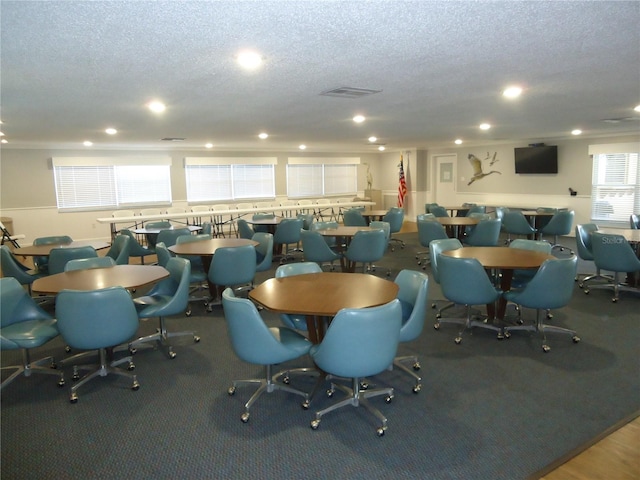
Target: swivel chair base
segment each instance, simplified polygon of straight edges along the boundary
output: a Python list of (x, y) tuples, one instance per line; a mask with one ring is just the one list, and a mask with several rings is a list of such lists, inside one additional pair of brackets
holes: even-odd
[(612, 298), (612, 302), (615, 303), (620, 299), (619, 295), (622, 291), (640, 293), (640, 288), (636, 287), (630, 286), (620, 280), (620, 272), (614, 272), (613, 277), (599, 276), (609, 281), (606, 283), (591, 286), (590, 288), (585, 285), (583, 288), (584, 294), (589, 294), (591, 289), (613, 289), (614, 296)]
[(377, 436), (383, 436), (387, 428), (387, 418), (377, 409), (370, 404), (368, 399), (377, 396), (386, 395), (385, 402), (390, 403), (394, 397), (393, 388), (369, 389), (362, 391), (359, 378), (352, 378), (352, 389), (343, 385), (332, 383), (330, 388), (327, 392), (328, 397), (332, 397), (336, 389), (343, 391), (348, 397), (324, 409), (317, 411), (310, 425), (314, 431), (319, 427), (322, 416), (336, 409), (349, 405), (356, 407), (360, 405), (364, 407), (376, 417), (380, 420), (381, 424), (376, 430)]
[(505, 338), (505, 334), (504, 327), (496, 325), (488, 322), (488, 318), (486, 316), (479, 319), (473, 317), (471, 306), (466, 306), (466, 310), (467, 314), (466, 317), (460, 318), (441, 318), (437, 317), (433, 328), (439, 331), (441, 323), (452, 323), (462, 325), (457, 337), (454, 340), (456, 344), (460, 344), (462, 341), (462, 337), (465, 331), (469, 330), (474, 327), (482, 328), (498, 332), (496, 337), (500, 340)]
[[(129, 352), (134, 355), (137, 351), (137, 348), (142, 345), (147, 346), (151, 346), (155, 348), (160, 347), (165, 347), (167, 355), (169, 359), (174, 359), (177, 355), (173, 350), (172, 344), (168, 343), (170, 338), (181, 336), (192, 336), (195, 344), (200, 341), (200, 337), (196, 335), (194, 331), (168, 332), (161, 319), (160, 326), (156, 332), (156, 333), (139, 338), (129, 343)], [(152, 342), (155, 342), (155, 345), (147, 345)]]
[[(29, 351), (25, 349), (22, 352), (22, 364), (2, 367), (0, 370), (4, 370), (15, 369), (16, 371), (3, 381), (0, 387), (1, 390), (14, 381), (18, 376), (22, 375), (28, 378), (33, 373), (40, 373), (59, 376), (58, 386), (60, 387), (64, 386), (65, 382), (63, 374), (58, 370), (56, 370), (57, 366), (54, 360), (51, 356), (40, 359), (36, 361), (31, 362)], [(45, 364), (49, 364), (49, 366), (44, 366)]]
[[(414, 356), (403, 356), (394, 358), (392, 368), (395, 367), (399, 369), (415, 379), (415, 384), (412, 389), (413, 393), (419, 393), (421, 389), (421, 376), (416, 373), (422, 368), (418, 360), (417, 356), (413, 355)], [(411, 368), (407, 366), (404, 362), (411, 362)]]
[[(534, 324), (526, 325), (522, 325), (504, 326), (505, 336), (509, 337), (512, 331), (529, 331), (542, 334), (542, 349), (545, 353), (551, 350), (547, 343), (546, 338), (546, 332), (561, 333), (571, 335), (573, 343), (578, 343), (581, 338), (577, 336), (576, 331), (561, 327), (544, 324), (542, 315), (541, 314), (542, 310), (538, 309), (536, 313), (536, 321)], [(549, 314), (546, 310), (547, 319)]]

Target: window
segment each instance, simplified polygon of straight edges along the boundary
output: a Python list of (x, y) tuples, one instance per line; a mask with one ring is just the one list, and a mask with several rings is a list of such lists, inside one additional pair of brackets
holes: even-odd
[(165, 158), (86, 158), (58, 157), (52, 159), (57, 203), (59, 211), (74, 211), (112, 209), (123, 207), (157, 205), (168, 205), (172, 202), (170, 174), (171, 158)]
[(630, 214), (640, 211), (640, 175), (639, 160), (640, 144), (630, 143), (628, 144), (592, 145), (588, 149), (593, 161), (592, 186), (592, 201), (591, 218), (594, 223), (603, 225), (628, 227)]
[(254, 158), (192, 157), (185, 159), (187, 201), (191, 203), (240, 200), (251, 199), (275, 198), (275, 170), (276, 158)]
[(330, 195), (354, 195), (357, 191), (357, 166), (360, 162), (360, 158), (289, 158), (287, 168), (287, 194), (288, 198), (320, 197)]

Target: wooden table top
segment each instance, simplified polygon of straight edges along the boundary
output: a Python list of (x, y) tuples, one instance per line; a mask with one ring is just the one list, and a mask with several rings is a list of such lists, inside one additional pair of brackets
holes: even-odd
[(236, 247), (250, 245), (255, 247), (260, 243), (249, 239), (235, 238), (213, 238), (213, 239), (189, 242), (178, 244), (168, 247), (170, 251), (178, 255), (189, 255), (212, 256), (218, 248), (229, 247)]
[(388, 213), (388, 210), (366, 210), (361, 212), (364, 217), (382, 217)]
[(65, 289), (78, 290), (95, 290), (115, 286), (121, 286), (128, 289), (139, 288), (156, 282), (169, 276), (169, 272), (165, 268), (155, 265), (116, 265), (111, 267), (75, 270), (38, 278), (32, 283), (32, 290), (39, 293), (56, 294)]
[(385, 304), (396, 298), (399, 289), (396, 283), (368, 274), (331, 272), (304, 274), (280, 278), (272, 278), (257, 286), (249, 292), (249, 298), (267, 309), (275, 312), (305, 315), (314, 315), (332, 317), (342, 308), (361, 308), (377, 306)]
[(339, 237), (352, 237), (359, 231), (369, 231), (373, 228), (366, 226), (350, 226), (338, 225), (338, 228), (332, 228), (315, 230), (319, 233), (324, 236)]
[(166, 230), (175, 230), (185, 228), (189, 229), (190, 233), (191, 232), (203, 230), (201, 226), (189, 225), (184, 225), (182, 226), (174, 226), (166, 228), (138, 228), (133, 230), (133, 233), (138, 234), (157, 234), (161, 232), (159, 231)]
[(633, 243), (640, 243), (640, 230), (636, 229), (632, 229), (628, 228), (629, 229), (611, 228), (598, 228), (598, 232), (607, 234), (611, 234), (622, 235), (628, 242)]
[(444, 226), (470, 226), (477, 225), (480, 221), (480, 219), (475, 217), (436, 217), (436, 220)]
[(476, 258), (486, 268), (513, 269), (537, 269), (546, 259), (554, 259), (557, 257), (538, 251), (528, 250), (506, 247), (463, 247), (463, 248), (444, 252), (441, 254), (459, 258)]
[(13, 249), (13, 254), (17, 256), (48, 256), (53, 248), (73, 248), (90, 246), (97, 250), (105, 249), (110, 247), (109, 242), (97, 241), (75, 241), (65, 244), (32, 245)]

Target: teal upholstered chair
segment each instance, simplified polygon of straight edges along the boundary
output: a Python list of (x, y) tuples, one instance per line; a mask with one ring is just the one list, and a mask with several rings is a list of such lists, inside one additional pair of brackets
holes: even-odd
[(505, 332), (509, 334), (514, 331), (523, 330), (541, 333), (543, 337), (542, 350), (547, 353), (550, 349), (546, 340), (546, 332), (562, 333), (571, 335), (573, 342), (578, 343), (580, 339), (574, 330), (544, 324), (543, 311), (561, 308), (567, 305), (571, 299), (573, 293), (577, 264), (577, 257), (573, 256), (569, 258), (547, 260), (542, 264), (534, 276), (522, 290), (512, 290), (503, 294), (508, 301), (523, 307), (536, 309), (536, 319), (534, 325), (515, 325), (505, 327)]
[[(422, 247), (429, 248), (429, 244), (434, 240), (447, 239), (449, 238), (443, 225), (433, 219), (417, 219), (418, 241)], [(430, 251), (416, 252), (416, 259), (418, 259), (418, 265), (422, 265), (425, 270), (427, 265), (431, 263), (430, 255), (426, 255)], [(424, 255), (424, 258), (420, 259), (420, 255)]]
[(129, 370), (134, 370), (134, 365), (131, 356), (110, 360), (106, 349), (125, 343), (135, 335), (139, 325), (138, 316), (132, 299), (128, 291), (122, 287), (112, 287), (104, 289), (83, 291), (64, 290), (58, 294), (56, 302), (56, 313), (58, 328), (62, 337), (71, 348), (82, 350), (99, 350), (99, 364), (75, 366), (81, 370), (91, 370), (70, 388), (70, 402), (75, 403), (78, 399), (78, 389), (92, 379), (113, 374), (123, 376), (131, 380), (131, 390), (138, 390), (139, 386), (136, 375), (115, 367), (126, 363)]
[(130, 250), (131, 238), (125, 235), (117, 235), (114, 239), (110, 248), (106, 254), (106, 256), (111, 258), (115, 261), (117, 265), (125, 265), (129, 263)]
[[(591, 234), (598, 230), (598, 225), (591, 223), (586, 224), (579, 224), (575, 226), (575, 234), (578, 257), (584, 261), (592, 263), (594, 259), (592, 249)], [(588, 274), (580, 279), (580, 274), (577, 275), (578, 285), (582, 289), (589, 282), (593, 280), (602, 279), (609, 281), (613, 281), (613, 277), (608, 275), (602, 275), (600, 269), (596, 266), (596, 272), (592, 274)]]
[[(312, 261), (306, 261), (289, 264), (279, 266), (275, 272), (275, 278), (280, 278), (299, 275), (315, 273), (319, 273), (323, 271), (319, 264)], [(280, 314), (280, 318), (284, 325), (290, 328), (305, 331), (307, 330), (307, 325), (305, 315), (284, 314)]]
[(155, 253), (154, 249), (144, 246), (140, 244), (135, 236), (131, 231), (127, 229), (122, 229), (119, 234), (127, 236), (130, 238), (129, 247), (129, 257), (140, 257), (141, 264), (144, 264), (146, 256), (152, 255)]
[(355, 208), (351, 208), (343, 212), (343, 224), (346, 226), (367, 226), (366, 220), (362, 214), (361, 210)]
[(155, 254), (157, 255), (158, 265), (165, 267), (170, 259), (176, 256), (167, 248), (163, 242), (157, 242), (155, 248)]
[[(145, 228), (150, 229), (170, 229), (173, 225), (168, 221), (157, 221), (153, 222), (149, 222), (145, 224)], [(159, 241), (164, 241), (157, 238), (159, 234), (153, 233), (146, 234), (147, 244), (150, 249), (155, 249), (155, 244)], [(167, 246), (174, 245), (172, 244)]]
[[(255, 277), (257, 265), (257, 255), (255, 247), (251, 245), (234, 247), (223, 247), (217, 249), (210, 265), (208, 273), (208, 278), (210, 283), (215, 284), (220, 292), (226, 287), (246, 287), (251, 285)], [(213, 303), (209, 303), (210, 308)]]
[(432, 213), (434, 216), (439, 217), (449, 217), (449, 214), (446, 209), (442, 206), (436, 205), (434, 205), (429, 208), (429, 212), (427, 213)]
[[(71, 237), (66, 235), (59, 236), (55, 236), (39, 237), (34, 239), (33, 244), (35, 246), (44, 245), (69, 244), (73, 241)], [(36, 270), (42, 273), (48, 273), (48, 266), (49, 256), (34, 256), (33, 259), (34, 266)]]
[(465, 245), (474, 246), (497, 246), (501, 228), (501, 221), (498, 219), (487, 218), (489, 219), (482, 219), (465, 238), (463, 241)]
[(367, 271), (367, 267), (372, 272), (371, 266), (377, 261), (383, 258), (386, 250), (387, 241), (385, 231), (380, 228), (375, 230), (365, 230), (356, 232), (343, 256), (349, 261), (349, 269), (354, 271), (358, 263), (362, 263), (363, 273)]
[(12, 277), (2, 277), (0, 281), (0, 350), (22, 350), (22, 363), (18, 365), (3, 366), (2, 370), (16, 370), (2, 382), (0, 389), (3, 389), (21, 375), (28, 377), (33, 373), (53, 374), (60, 377), (57, 385), (64, 386), (64, 378), (60, 372), (52, 369), (55, 364), (52, 357), (43, 358), (36, 361), (31, 360), (30, 351), (45, 344), (59, 335), (56, 320), (49, 314), (40, 308), (21, 285), (18, 280)]
[(164, 243), (166, 247), (170, 247), (176, 244), (178, 237), (185, 235), (190, 235), (191, 233), (188, 228), (184, 227), (184, 228), (169, 229), (161, 230), (157, 235), (156, 242), (160, 242)]
[[(242, 380), (234, 380), (228, 391), (228, 395), (234, 395), (238, 387), (246, 385), (258, 385), (257, 389), (245, 405), (241, 419), (244, 423), (248, 422), (250, 415), (250, 409), (262, 394), (280, 390), (302, 396), (308, 401), (308, 394), (288, 385), (288, 370), (274, 374), (272, 366), (305, 356), (309, 351), (311, 344), (307, 339), (293, 330), (286, 327), (268, 327), (261, 317), (256, 307), (250, 300), (236, 297), (232, 289), (226, 288), (222, 295), (222, 302), (224, 314), (227, 324), (227, 331), (234, 353), (244, 362), (265, 366), (265, 375), (261, 378)], [(278, 382), (278, 378), (283, 378), (283, 382)]]
[[(574, 211), (562, 210), (556, 212), (545, 226), (539, 229), (540, 239), (543, 239), (544, 236), (549, 235), (553, 237), (553, 241), (551, 243), (553, 249), (558, 249), (562, 252), (565, 247), (558, 242), (559, 237), (569, 235), (573, 229)], [(569, 249), (570, 253), (573, 254), (573, 250)]]
[(90, 246), (84, 246), (82, 247), (58, 248), (52, 248), (49, 256), (48, 269), (48, 273), (51, 275), (64, 272), (66, 263), (72, 259), (89, 258), (94, 258), (98, 256), (96, 250)]
[[(440, 239), (434, 240), (429, 243), (429, 247), (433, 280), (438, 284), (440, 284), (438, 263), (439, 254), (446, 251), (458, 249), (463, 247), (462, 243), (456, 238), (446, 238), (444, 239)], [(444, 311), (454, 307), (456, 303), (447, 301), (447, 304), (439, 309), (436, 314), (436, 319), (440, 319)], [(432, 303), (432, 308), (436, 308), (437, 304), (436, 302)], [(439, 323), (435, 322), (434, 328), (438, 328)]]
[[(189, 303), (202, 301), (206, 306), (209, 301), (208, 284), (207, 279), (208, 273), (205, 269), (201, 256), (197, 255), (180, 255), (179, 258), (185, 258), (191, 263), (190, 276)], [(194, 242), (212, 240), (211, 234), (202, 234), (194, 235), (188, 234), (177, 237), (176, 244), (180, 244)], [(190, 305), (185, 312), (187, 316), (191, 315)]]
[(241, 218), (236, 221), (237, 225), (237, 229), (239, 238), (247, 239), (251, 239), (255, 232), (253, 228), (249, 225), (247, 221)]
[(117, 265), (114, 259), (105, 255), (104, 257), (97, 257), (87, 258), (73, 259), (67, 262), (64, 269), (65, 272), (71, 271), (88, 269), (97, 268), (106, 268), (111, 267)]
[(535, 236), (537, 232), (536, 228), (533, 227), (522, 213), (521, 211), (505, 211), (502, 216), (502, 230), (507, 234), (507, 238), (506, 242), (508, 243), (512, 242), (511, 235), (520, 236)]
[(7, 245), (0, 245), (0, 267), (5, 277), (13, 277), (22, 285), (26, 285), (31, 295), (31, 284), (38, 278), (40, 278), (46, 274), (30, 269), (17, 260)]
[(325, 239), (321, 234), (314, 230), (303, 230), (301, 233), (301, 243), (305, 262), (314, 262), (321, 266), (327, 264), (328, 264), (331, 271), (335, 270), (334, 262), (341, 259), (341, 255), (330, 248)]
[(459, 332), (455, 339), (455, 344), (460, 344), (465, 331), (473, 327), (477, 327), (496, 331), (499, 339), (504, 337), (502, 327), (494, 324), (491, 318), (486, 321), (476, 318), (472, 313), (472, 306), (492, 304), (501, 296), (502, 292), (494, 287), (480, 262), (474, 258), (457, 258), (439, 254), (438, 259), (438, 273), (440, 285), (444, 296), (455, 304), (464, 305), (466, 310), (466, 316), (459, 318), (437, 318), (434, 328), (439, 329), (441, 323), (457, 323), (461, 325)]
[[(314, 231), (320, 230), (333, 229), (338, 228), (338, 221), (320, 221), (318, 222), (313, 222), (311, 225), (309, 230)], [(329, 247), (333, 249), (337, 247), (337, 241), (336, 237), (334, 237), (323, 235), (322, 237)]]
[(265, 232), (257, 232), (253, 235), (252, 240), (258, 242), (258, 246), (255, 246), (256, 254), (256, 272), (260, 272), (267, 271), (271, 268), (273, 259), (273, 235)]
[[(331, 322), (321, 343), (311, 347), (309, 353), (315, 364), (323, 371), (332, 376), (332, 382), (328, 394), (331, 398), (336, 389), (346, 393), (346, 398), (323, 409), (316, 412), (310, 427), (315, 430), (319, 427), (322, 416), (344, 406), (362, 406), (377, 417), (381, 423), (375, 432), (381, 437), (387, 429), (387, 418), (368, 402), (370, 398), (383, 395), (388, 404), (393, 398), (393, 388), (361, 388), (361, 379), (378, 374), (388, 368), (392, 363), (397, 352), (402, 321), (402, 307), (398, 299), (378, 307), (355, 309), (343, 309), (338, 312)], [(335, 377), (339, 377), (352, 379), (351, 388), (338, 383)]]
[(174, 359), (176, 355), (170, 342), (171, 338), (182, 336), (191, 336), (196, 344), (201, 339), (192, 331), (169, 331), (166, 326), (166, 318), (172, 316), (183, 314), (188, 310), (191, 265), (187, 259), (174, 257), (170, 259), (165, 267), (169, 272), (170, 276), (157, 283), (146, 295), (135, 298), (134, 303), (137, 310), (138, 317), (142, 319), (157, 317), (159, 324), (156, 333), (141, 337), (129, 343), (129, 351), (134, 354), (140, 346), (150, 344), (165, 348), (169, 359)]
[[(303, 221), (300, 217), (295, 219), (289, 218), (285, 218), (280, 222), (276, 228), (274, 236), (274, 243), (276, 246), (280, 245), (283, 251), (280, 260), (281, 263), (289, 259), (293, 259), (292, 253), (296, 250), (299, 244), (301, 232), (303, 228)], [(296, 245), (293, 247), (290, 245)]]
[[(548, 254), (551, 254), (551, 245), (547, 242), (538, 240), (520, 239), (515, 239), (510, 243), (509, 247), (519, 249), (536, 251)], [(514, 288), (521, 288), (529, 282), (534, 276), (537, 270), (531, 269), (514, 269), (511, 285)]]
[[(400, 332), (399, 342), (404, 343), (416, 340), (422, 332), (425, 320), (428, 301), (428, 291), (429, 279), (425, 273), (412, 270), (404, 269), (399, 272), (394, 281), (399, 287), (399, 291), (397, 297), (400, 302), (402, 310), (402, 324)], [(416, 382), (412, 390), (415, 394), (421, 390), (421, 378), (417, 373), (421, 368), (417, 355), (396, 356), (393, 361), (393, 365), (412, 377)], [(411, 368), (406, 366), (405, 362), (411, 362)]]

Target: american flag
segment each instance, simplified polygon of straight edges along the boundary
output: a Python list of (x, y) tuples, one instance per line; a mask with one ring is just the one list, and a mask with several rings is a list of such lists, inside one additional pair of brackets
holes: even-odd
[(403, 157), (401, 153), (399, 169), (399, 176), (398, 199), (398, 207), (404, 207), (404, 199), (407, 192), (406, 184), (403, 166)]

